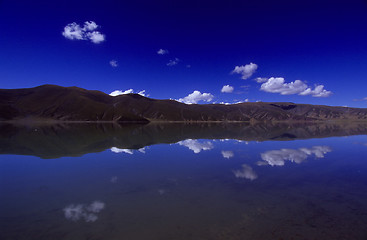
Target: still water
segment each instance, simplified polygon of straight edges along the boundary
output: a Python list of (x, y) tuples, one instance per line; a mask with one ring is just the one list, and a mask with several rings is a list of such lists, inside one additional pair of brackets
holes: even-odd
[(24, 126), (0, 125), (0, 240), (29, 239), (45, 240), (56, 239), (77, 240), (164, 239), (313, 239), (367, 239), (367, 128), (364, 124), (341, 125), (285, 125), (208, 124), (120, 125), (73, 124), (75, 125)]

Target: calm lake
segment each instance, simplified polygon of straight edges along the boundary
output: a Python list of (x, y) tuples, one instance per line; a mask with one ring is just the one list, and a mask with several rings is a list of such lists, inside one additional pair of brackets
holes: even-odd
[(92, 124), (46, 125), (26, 126), (0, 125), (0, 240), (45, 239), (88, 240), (155, 239), (159, 240), (218, 239), (334, 239), (367, 239), (367, 124), (281, 124), (269, 125), (229, 124), (158, 124), (136, 125)]

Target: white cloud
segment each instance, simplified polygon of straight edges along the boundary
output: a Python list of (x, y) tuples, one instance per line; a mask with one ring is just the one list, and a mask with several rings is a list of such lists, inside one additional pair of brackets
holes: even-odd
[(165, 55), (169, 53), (170, 52), (166, 49), (159, 49), (157, 52), (158, 55)]
[(127, 94), (133, 93), (138, 94), (142, 96), (150, 96), (146, 94), (145, 95), (145, 90), (140, 91), (136, 93), (135, 93), (133, 89), (129, 89), (124, 91), (122, 90), (117, 90), (113, 91), (108, 95), (113, 96), (117, 96)]
[(316, 85), (315, 89), (312, 90), (309, 86), (302, 81), (300, 80), (295, 80), (294, 82), (286, 83), (285, 82), (284, 78), (280, 77), (271, 77), (265, 82), (261, 85), (260, 90), (267, 92), (274, 93), (279, 93), (282, 95), (289, 95), (293, 94), (304, 95), (310, 95), (314, 97), (326, 97), (330, 96), (333, 92), (325, 90), (323, 85)]
[(202, 93), (199, 91), (195, 90), (194, 92), (183, 98), (178, 99), (179, 102), (182, 102), (188, 104), (195, 104), (199, 102), (199, 101), (203, 101), (210, 102), (214, 97), (212, 94), (208, 93)]
[(326, 146), (315, 146), (311, 148), (289, 149), (285, 149), (268, 151), (263, 153), (261, 153), (261, 158), (266, 162), (260, 162), (259, 165), (263, 165), (265, 163), (271, 166), (283, 166), (287, 160), (298, 164), (302, 162), (308, 158), (310, 156), (314, 154), (316, 158), (324, 158), (325, 154), (332, 151), (330, 147)]
[(133, 151), (130, 149), (123, 149), (115, 147), (112, 147), (110, 150), (115, 153), (122, 153), (133, 154)]
[(236, 178), (243, 178), (251, 180), (254, 180), (258, 178), (258, 177), (255, 171), (248, 165), (244, 164), (243, 163), (242, 168), (243, 169), (235, 170), (233, 172)]
[(258, 67), (258, 65), (253, 63), (249, 63), (251, 64), (247, 64), (244, 66), (235, 66), (235, 68), (232, 72), (232, 74), (237, 73), (235, 74), (239, 74), (243, 75), (240, 77), (245, 80), (252, 76), (256, 71)]
[(268, 78), (260, 77), (256, 78), (255, 77), (255, 81), (258, 83), (263, 83), (268, 81)]
[(84, 30), (89, 31), (93, 31), (98, 28), (98, 25), (93, 21), (86, 21), (84, 25)]
[(100, 31), (95, 31), (95, 30), (100, 27), (93, 21), (86, 21), (83, 27), (82, 27), (78, 24), (74, 22), (69, 24), (64, 27), (64, 31), (62, 33), (63, 36), (68, 39), (73, 40), (89, 40), (94, 43), (97, 44), (103, 42), (105, 39), (105, 35), (99, 32)]
[(87, 36), (92, 42), (97, 44), (103, 42), (105, 40), (105, 36), (98, 31), (92, 31), (94, 32), (87, 33)]
[(169, 63), (168, 61), (167, 66), (173, 66), (177, 65), (180, 61), (180, 59), (176, 58), (173, 60), (169, 60)]
[(84, 34), (82, 29), (79, 25), (74, 22), (73, 22), (64, 27), (64, 32), (63, 30), (62, 35), (66, 38), (73, 40), (74, 39), (81, 40), (85, 40), (84, 38)]
[(97, 214), (105, 208), (105, 203), (99, 201), (95, 201), (89, 205), (83, 204), (72, 204), (68, 206), (63, 209), (64, 213), (66, 219), (73, 221), (78, 221), (84, 219), (84, 221), (89, 222), (95, 222), (98, 218)]
[(234, 87), (229, 85), (224, 85), (221, 90), (222, 93), (232, 93), (234, 89)]
[(233, 157), (234, 155), (233, 151), (221, 151), (221, 153), (223, 157), (228, 159)]
[(208, 141), (206, 142), (202, 142), (202, 143), (197, 140), (189, 139), (185, 140), (176, 143), (182, 146), (184, 146), (188, 148), (194, 152), (195, 153), (199, 153), (204, 150), (210, 150), (214, 148), (213, 144), (212, 143)]
[(118, 67), (118, 64), (116, 60), (112, 60), (109, 62), (112, 67)]
[[(111, 150), (111, 152), (118, 153), (126, 153), (131, 155), (135, 152), (131, 149), (123, 149), (115, 147), (113, 147), (109, 150)], [(145, 154), (146, 148), (141, 148), (136, 151), (138, 151)]]
[(330, 91), (328, 91), (324, 89), (324, 85), (316, 85), (314, 90), (310, 89), (312, 88), (307, 88), (307, 89), (299, 94), (300, 95), (310, 95), (314, 97), (328, 97), (333, 93)]

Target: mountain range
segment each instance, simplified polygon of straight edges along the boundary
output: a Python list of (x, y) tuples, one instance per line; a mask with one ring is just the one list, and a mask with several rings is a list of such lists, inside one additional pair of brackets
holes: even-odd
[(24, 120), (35, 121), (53, 121), (108, 122), (136, 122), (143, 123), (164, 121), (165, 122), (228, 122), (236, 121), (243, 122), (293, 121), (353, 120), (367, 120), (367, 109), (305, 104), (298, 104), (287, 102), (247, 102), (227, 105), (221, 104), (186, 104), (173, 100), (158, 100), (135, 94), (127, 94), (116, 96), (112, 96), (96, 90), (88, 90), (76, 87), (64, 87), (53, 85), (44, 85), (33, 88), (15, 89), (0, 89), (0, 121), (20, 121)]

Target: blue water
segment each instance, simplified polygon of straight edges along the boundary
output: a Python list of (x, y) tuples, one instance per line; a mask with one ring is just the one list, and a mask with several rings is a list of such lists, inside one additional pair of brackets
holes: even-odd
[(0, 154), (0, 239), (48, 239), (187, 239), (367, 239), (367, 135), (344, 137), (334, 137), (284, 141), (242, 141), (231, 139), (185, 139), (172, 143), (158, 143), (134, 149), (124, 149), (112, 146), (103, 151), (83, 154), (73, 157), (42, 158), (30, 155)]

